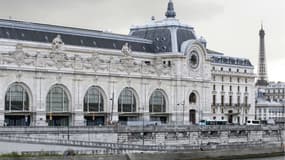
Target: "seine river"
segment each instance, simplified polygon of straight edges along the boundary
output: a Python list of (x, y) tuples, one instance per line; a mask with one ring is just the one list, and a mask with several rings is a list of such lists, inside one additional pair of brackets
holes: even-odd
[(233, 159), (236, 160), (285, 160), (285, 156), (279, 156), (277, 157), (273, 157), (261, 158), (257, 158), (243, 159)]

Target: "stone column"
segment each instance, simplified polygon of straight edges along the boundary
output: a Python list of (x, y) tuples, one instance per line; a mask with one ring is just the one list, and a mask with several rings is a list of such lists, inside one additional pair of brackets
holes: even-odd
[(1, 81), (0, 90), (0, 126), (3, 126), (4, 125), (5, 115), (4, 116), (5, 108), (5, 94), (7, 85), (3, 82), (5, 82), (4, 79), (4, 75), (2, 75), (3, 71), (2, 74), (0, 70), (0, 83)]

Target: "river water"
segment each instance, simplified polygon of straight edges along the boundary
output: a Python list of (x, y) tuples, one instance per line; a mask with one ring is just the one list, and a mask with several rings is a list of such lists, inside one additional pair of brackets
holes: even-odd
[(237, 160), (285, 160), (285, 156), (279, 156), (277, 157), (271, 157), (261, 158), (257, 158), (243, 159), (234, 159)]

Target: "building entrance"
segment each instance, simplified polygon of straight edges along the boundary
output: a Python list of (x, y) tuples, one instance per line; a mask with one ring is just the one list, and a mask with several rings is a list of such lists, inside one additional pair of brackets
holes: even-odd
[(69, 126), (69, 116), (58, 116), (54, 115), (54, 116), (49, 115), (47, 116), (46, 117), (46, 118), (48, 122), (48, 126)]
[(227, 112), (229, 113), (228, 116), (228, 123), (233, 123), (233, 112), (234, 111), (230, 110)]
[(189, 119), (190, 123), (195, 124), (196, 124), (196, 110), (190, 110), (189, 115)]
[(29, 126), (30, 124), (30, 115), (5, 115), (5, 125), (8, 126)]

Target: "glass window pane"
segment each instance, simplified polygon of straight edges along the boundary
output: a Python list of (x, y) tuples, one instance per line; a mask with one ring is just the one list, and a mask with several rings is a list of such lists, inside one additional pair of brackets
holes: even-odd
[(149, 105), (149, 111), (152, 112), (164, 112), (166, 111), (165, 98), (163, 94), (162, 95), (161, 91), (157, 90), (152, 93)]
[(12, 111), (19, 111), (28, 110), (29, 108), (29, 99), (27, 91), (20, 85), (18, 84), (13, 84), (8, 90), (5, 96), (5, 110)]
[(136, 100), (132, 90), (128, 88), (125, 88), (121, 93), (119, 97), (118, 104), (118, 111), (121, 112), (136, 112)]
[(84, 98), (84, 111), (87, 112), (98, 112), (103, 111), (103, 105), (104, 103), (102, 94), (98, 88), (96, 87), (91, 87), (87, 92)]
[(68, 110), (69, 103), (67, 95), (63, 88), (59, 86), (55, 86), (49, 91), (46, 102), (47, 102), (47, 112), (67, 112)]

